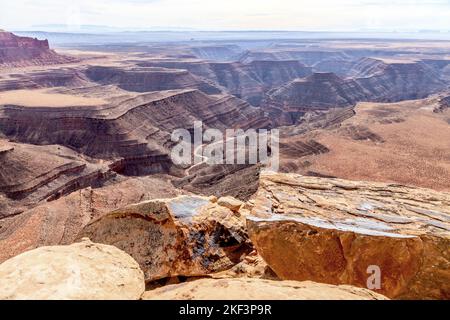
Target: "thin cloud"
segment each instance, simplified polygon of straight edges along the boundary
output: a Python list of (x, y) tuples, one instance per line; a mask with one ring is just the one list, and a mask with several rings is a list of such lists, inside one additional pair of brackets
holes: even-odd
[(390, 30), (414, 30), (427, 29), (450, 30), (450, 1), (434, 0), (419, 1), (415, 0), (344, 0), (340, 1), (330, 0), (229, 0), (225, 1), (203, 0), (76, 0), (69, 1), (48, 0), (0, 0), (0, 27), (8, 29), (25, 29), (37, 25), (49, 25), (94, 24), (122, 28), (145, 28), (150, 29), (154, 26), (210, 30), (351, 30), (369, 29)]

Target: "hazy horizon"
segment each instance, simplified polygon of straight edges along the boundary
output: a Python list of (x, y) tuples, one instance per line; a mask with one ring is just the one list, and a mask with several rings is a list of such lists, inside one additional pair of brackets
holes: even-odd
[(52, 0), (40, 0), (36, 1), (20, 0), (12, 2), (1, 0), (0, 20), (2, 29), (10, 30), (80, 32), (98, 29), (114, 31), (228, 31), (292, 31), (315, 32), (416, 32), (425, 30), (439, 32), (450, 32), (450, 1), (436, 0), (419, 1), (415, 0), (346, 0), (342, 1), (322, 0), (285, 0), (281, 1), (269, 0), (252, 0), (242, 1), (232, 0), (224, 2), (201, 0), (186, 1), (178, 0), (90, 0), (75, 0), (63, 2)]

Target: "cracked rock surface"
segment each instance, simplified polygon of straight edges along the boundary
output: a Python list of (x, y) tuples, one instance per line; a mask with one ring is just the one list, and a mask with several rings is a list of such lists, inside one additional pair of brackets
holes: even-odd
[(374, 266), (380, 270), (380, 288), (374, 290), (391, 298), (416, 299), (450, 299), (450, 194), (391, 184), (347, 181), (335, 179), (308, 177), (292, 174), (276, 174), (267, 172), (262, 175), (252, 214), (247, 220), (249, 235), (258, 252), (282, 280), (308, 280), (332, 284), (349, 284), (367, 288)]
[(86, 238), (81, 242), (66, 246), (41, 247), (21, 254), (5, 262), (0, 265), (0, 300), (9, 299), (22, 300), (139, 300), (145, 289), (144, 276), (137, 263), (129, 255), (115, 247), (93, 243)]
[(182, 196), (172, 199), (152, 200), (128, 206), (122, 209), (117, 210), (91, 223), (80, 233), (79, 238), (88, 237), (96, 242), (113, 245), (127, 252), (138, 262), (145, 274), (145, 278), (147, 282), (178, 276), (200, 276), (229, 269), (240, 262), (240, 257), (252, 250), (245, 228), (245, 218), (225, 207), (213, 202), (210, 198), (195, 196)]

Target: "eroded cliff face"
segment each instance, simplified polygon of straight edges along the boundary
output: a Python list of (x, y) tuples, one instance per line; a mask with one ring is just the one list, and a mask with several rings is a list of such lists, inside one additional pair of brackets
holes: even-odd
[(350, 68), (344, 74), (349, 77), (368, 77), (372, 76), (381, 71), (385, 67), (385, 63), (381, 60), (373, 58), (362, 58), (352, 63)]
[[(378, 266), (381, 271), (381, 292), (393, 298), (449, 298), (449, 203), (448, 194), (390, 184), (345, 181), (330, 178), (343, 175), (342, 168), (352, 170), (357, 181), (376, 162), (370, 179), (422, 185), (420, 179), (427, 175), (427, 186), (437, 189), (447, 185), (447, 139), (430, 145), (438, 137), (445, 137), (450, 122), (448, 93), (425, 102), (419, 100), (396, 105), (378, 103), (421, 97), (442, 88), (448, 62), (439, 60), (395, 62), (372, 58), (358, 59), (368, 51), (303, 50), (274, 46), (265, 52), (245, 52), (239, 62), (232, 62), (240, 48), (213, 45), (198, 47), (181, 46), (182, 51), (168, 54), (165, 46), (150, 47), (146, 53), (123, 57), (100, 57), (81, 63), (48, 68), (32, 67), (24, 74), (14, 70), (0, 74), (1, 101), (0, 106), (0, 225), (0, 262), (26, 251), (47, 245), (70, 244), (88, 235), (96, 242), (113, 244), (133, 256), (145, 273), (146, 281), (156, 285), (181, 281), (186, 277), (208, 276), (216, 278), (184, 288), (196, 291), (188, 297), (201, 298), (205, 293), (198, 288), (227, 287), (232, 295), (238, 290), (278, 291), (277, 297), (320, 298), (381, 298), (373, 292), (340, 285), (345, 283), (367, 288), (368, 266)], [(298, 171), (317, 178), (294, 175), (263, 175), (259, 182), (261, 165), (201, 165), (186, 169), (173, 166), (169, 156), (171, 147), (170, 134), (177, 128), (192, 129), (193, 122), (202, 120), (205, 129), (260, 128), (296, 124), (281, 129), (281, 171)], [(225, 277), (313, 280), (323, 284), (231, 280), (217, 281)], [(25, 40), (22, 44), (8, 43), (17, 50), (50, 51), (46, 43)], [(173, 289), (171, 298), (187, 294), (182, 287)], [(347, 156), (334, 164), (337, 147)], [(411, 120), (404, 110), (416, 110), (418, 116)], [(402, 155), (397, 158), (383, 157), (392, 150)], [(49, 63), (41, 56), (26, 63)], [(321, 166), (312, 165), (313, 161), (328, 156)], [(335, 170), (327, 170), (324, 162), (333, 163)], [(377, 101), (376, 106), (365, 103), (354, 105), (360, 101)], [(354, 151), (361, 151), (362, 158), (352, 156)], [(380, 148), (365, 149), (369, 144)], [(8, 268), (8, 277), (15, 269)], [(268, 297), (261, 293), (253, 297)], [(377, 155), (374, 161), (368, 154)]]
[(370, 290), (348, 286), (335, 286), (310, 282), (282, 281), (274, 281), (255, 279), (203, 279), (187, 283), (170, 285), (162, 288), (146, 292), (143, 296), (143, 300), (158, 300), (162, 299), (173, 300), (387, 300), (384, 296), (375, 293)]
[(324, 109), (334, 107), (348, 106), (353, 104), (368, 97), (364, 95), (363, 88), (358, 85), (354, 80), (344, 80), (332, 73), (316, 73), (304, 79), (298, 79), (275, 91), (271, 94), (271, 98), (282, 102), (286, 105), (293, 106), (303, 106), (306, 108), (320, 108)]
[[(94, 183), (95, 188), (89, 187), (78, 190), (73, 190), (69, 193), (51, 201), (37, 201), (36, 197), (28, 197), (21, 200), (13, 200), (3, 195), (0, 195), (2, 217), (0, 219), (0, 261), (4, 261), (21, 253), (39, 247), (44, 246), (73, 243), (83, 228), (91, 222), (117, 209), (131, 204), (158, 198), (175, 197), (186, 192), (174, 189), (168, 176), (161, 175), (130, 178), (125, 179), (120, 176), (111, 177), (102, 187)], [(41, 190), (47, 191), (57, 187), (61, 178), (46, 183), (32, 194), (42, 194)], [(41, 170), (36, 170), (38, 174)], [(81, 183), (78, 187), (83, 187)]]
[(271, 281), (260, 279), (202, 279), (180, 284), (173, 284), (145, 292), (144, 275), (137, 262), (129, 255), (115, 247), (102, 244), (94, 243), (85, 238), (81, 242), (65, 246), (48, 246), (29, 251), (0, 264), (0, 297), (4, 300), (26, 299), (57, 300), (136, 300), (140, 299), (195, 300), (233, 299), (238, 300), (244, 299), (253, 300), (279, 300), (283, 299), (298, 300), (386, 300), (384, 296), (365, 289), (348, 286), (335, 286), (310, 282), (282, 281)]
[(56, 54), (54, 51), (50, 50), (48, 40), (40, 40), (27, 37), (19, 37), (10, 32), (0, 31), (0, 65), (5, 66), (17, 66), (40, 65), (64, 63), (67, 62), (74, 61), (74, 59)]
[(0, 111), (0, 131), (4, 136), (17, 141), (35, 144), (60, 144), (92, 157), (118, 161), (113, 166), (114, 170), (133, 175), (143, 172), (151, 173), (167, 171), (171, 165), (169, 154), (172, 143), (170, 137), (173, 130), (180, 128), (191, 129), (195, 121), (203, 121), (206, 130), (209, 127), (221, 130), (229, 128), (263, 128), (268, 126), (268, 121), (262, 111), (235, 97), (229, 95), (209, 96), (197, 90), (188, 89), (184, 90), (163, 91), (141, 95), (111, 105), (103, 105), (84, 107), (25, 107), (14, 105), (4, 105)]
[(267, 92), (272, 89), (294, 79), (304, 77), (311, 74), (311, 68), (307, 67), (296, 60), (270, 61), (252, 61), (247, 64), (239, 62), (221, 62), (194, 60), (181, 61), (162, 60), (158, 61), (145, 62), (138, 64), (144, 66), (156, 66), (173, 69), (184, 69), (202, 78), (211, 81), (224, 91), (243, 99), (254, 105), (259, 105)]
[(3, 152), (0, 152), (0, 160), (2, 164), (0, 171), (0, 191), (5, 197), (0, 203), (0, 219), (19, 213), (44, 201), (51, 201), (79, 189), (89, 186), (100, 186), (116, 175), (107, 165), (86, 157), (82, 157), (75, 152), (65, 147), (53, 145), (45, 146), (39, 146), (6, 142), (0, 139), (0, 146), (3, 146)]
[[(118, 188), (105, 187), (100, 190), (86, 189), (32, 210), (29, 214), (10, 218), (12, 223), (0, 226), (0, 245), (4, 246), (1, 252), (11, 257), (25, 250), (23, 234), (27, 234), (28, 248), (65, 243), (69, 244), (88, 237), (97, 243), (112, 245), (126, 252), (137, 261), (145, 276), (145, 281), (153, 286), (176, 283), (178, 277), (212, 276), (215, 280), (202, 284), (203, 288), (220, 283), (220, 279), (232, 277), (259, 279), (247, 283), (283, 286), (290, 284), (286, 280), (322, 282), (320, 298), (352, 296), (335, 290), (330, 285), (350, 285), (371, 290), (395, 299), (449, 299), (450, 267), (450, 194), (392, 184), (360, 182), (264, 172), (261, 177), (259, 189), (255, 197), (245, 203), (230, 197), (217, 198), (187, 195), (166, 199), (155, 199), (128, 205), (143, 195), (126, 192), (126, 181)], [(382, 297), (365, 290), (350, 289), (354, 293)], [(245, 280), (234, 280), (228, 285), (241, 288)], [(269, 283), (260, 279), (269, 278), (282, 281)], [(64, 216), (56, 209), (69, 207)], [(131, 186), (134, 190), (142, 190), (143, 184)], [(109, 208), (114, 208), (125, 203), (123, 208), (107, 212)], [(176, 298), (180, 288), (175, 287), (173, 292)], [(315, 294), (304, 299), (317, 298)], [(255, 271), (260, 266), (266, 270)], [(200, 290), (194, 284), (193, 291)]]
[(196, 88), (203, 91), (208, 94), (216, 94), (221, 93), (220, 89), (216, 87), (212, 84), (197, 77), (185, 70), (169, 69), (153, 67), (133, 67), (127, 68), (123, 67), (91, 66), (87, 68), (86, 73), (89, 79), (104, 85), (113, 84), (127, 91), (142, 92), (158, 91), (176, 89)]
[(382, 65), (376, 70), (372, 71), (373, 75), (368, 77), (356, 78), (356, 81), (370, 93), (372, 101), (394, 102), (404, 100), (419, 99), (424, 98), (430, 94), (439, 90), (445, 88), (445, 83), (440, 78), (439, 74), (422, 62), (401, 63), (387, 63)]
[(251, 251), (251, 245), (248, 240), (245, 228), (245, 221), (239, 213), (230, 209), (216, 200), (203, 197), (183, 196), (175, 199), (159, 200), (154, 200), (133, 205), (115, 211), (91, 223), (80, 233), (79, 237), (88, 237), (95, 242), (109, 244), (116, 246), (128, 253), (137, 260), (144, 272), (147, 282), (165, 278), (180, 276), (201, 276), (229, 269), (240, 261), (241, 256)]
[(213, 195), (218, 197), (225, 196), (231, 196), (246, 201), (255, 193), (258, 187), (259, 175), (262, 165), (207, 165), (205, 164), (188, 171), (186, 176), (174, 179), (173, 183), (175, 187), (197, 194), (208, 196)]
[(312, 66), (320, 62), (328, 60), (340, 61), (345, 60), (350, 60), (351, 58), (349, 55), (341, 51), (327, 50), (301, 49), (276, 47), (273, 49), (269, 49), (262, 51), (256, 50), (248, 51), (242, 54), (239, 61), (243, 63), (249, 63), (260, 60), (296, 60), (308, 66)]
[(30, 89), (47, 88), (60, 87), (71, 88), (87, 86), (89, 83), (81, 70), (70, 68), (50, 68), (44, 71), (36, 70), (38, 71), (32, 71), (25, 73), (18, 73), (10, 74), (6, 77), (2, 78), (0, 82), (0, 92), (12, 91), (13, 90)]
[(91, 243), (88, 238), (83, 241), (69, 246), (56, 246), (44, 247), (24, 253), (0, 265), (0, 299), (5, 300), (121, 300), (136, 300), (140, 298), (145, 289), (143, 273), (136, 262), (128, 255), (115, 247)]
[[(261, 111), (230, 95), (209, 96), (197, 90), (185, 90), (156, 92), (123, 99), (110, 104), (59, 107), (4, 105), (1, 109), (0, 131), (2, 136), (15, 142), (0, 139), (0, 160), (3, 165), (0, 171), (0, 192), (2, 200), (0, 204), (0, 219), (23, 214), (20, 224), (5, 220), (4, 225), (12, 229), (7, 232), (15, 233), (32, 215), (43, 228), (42, 235), (36, 226), (37, 239), (22, 241), (25, 247), (41, 243), (42, 237), (54, 238), (46, 233), (47, 221), (57, 221), (78, 226), (88, 222), (90, 214), (82, 214), (78, 221), (66, 221), (70, 208), (59, 208), (73, 201), (70, 197), (53, 205), (61, 210), (58, 218), (53, 216), (55, 212), (51, 202), (87, 187), (101, 187), (109, 184), (114, 185), (130, 176), (144, 176), (166, 173), (184, 176), (184, 170), (174, 166), (170, 157), (170, 151), (173, 144), (169, 135), (177, 128), (193, 128), (194, 121), (203, 121), (205, 130), (209, 127), (222, 130), (230, 128), (263, 128), (268, 126), (268, 121)], [(258, 172), (247, 170), (247, 190), (240, 187), (242, 181), (238, 178), (244, 172), (237, 169), (222, 173), (215, 170), (198, 174), (183, 182), (193, 186), (184, 189), (205, 194), (228, 194), (248, 198), (256, 189)], [(207, 183), (210, 189), (200, 190)], [(148, 185), (143, 184), (144, 188), (152, 190)], [(133, 198), (135, 203), (140, 198)]]
[(367, 288), (372, 270), (380, 271), (380, 287), (373, 289), (391, 298), (422, 299), (448, 299), (450, 294), (450, 195), (429, 190), (382, 183), (355, 182), (336, 179), (306, 177), (298, 175), (265, 173), (261, 175), (260, 188), (256, 196), (252, 216), (247, 219), (249, 235), (258, 252), (279, 277), (286, 280), (309, 280), (333, 284), (350, 284)]

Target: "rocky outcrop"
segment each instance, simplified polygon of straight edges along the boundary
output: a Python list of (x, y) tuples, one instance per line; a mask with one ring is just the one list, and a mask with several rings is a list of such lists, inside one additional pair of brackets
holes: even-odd
[(191, 47), (190, 50), (192, 54), (199, 58), (207, 60), (232, 60), (240, 54), (242, 50), (239, 46), (235, 45), (206, 45), (200, 46)]
[[(254, 250), (244, 257), (241, 262), (229, 269), (218, 273), (213, 274), (209, 277), (216, 279), (241, 278), (261, 279), (270, 280), (280, 280), (258, 253)], [(249, 211), (247, 206), (241, 210), (243, 212)]]
[(0, 299), (19, 300), (138, 300), (145, 291), (144, 276), (137, 263), (127, 254), (115, 247), (92, 243), (87, 238), (80, 243), (64, 246), (44, 247), (24, 253), (5, 262), (0, 265)]
[(295, 80), (287, 85), (271, 93), (271, 98), (279, 101), (283, 101), (285, 105), (294, 106), (302, 106), (311, 108), (324, 109), (334, 107), (339, 107), (351, 105), (358, 101), (369, 98), (364, 93), (364, 89), (358, 85), (355, 81), (342, 79), (332, 73), (315, 73), (304, 79)]
[(14, 150), (14, 149), (13, 145), (2, 140), (0, 140), (0, 156), (6, 155), (7, 154)]
[(232, 197), (226, 196), (227, 197), (222, 197), (217, 200), (218, 205), (225, 207), (229, 209), (234, 212), (239, 212), (239, 209), (243, 206), (243, 202), (239, 200)]
[(349, 284), (364, 288), (373, 285), (372, 289), (392, 298), (403, 299), (450, 299), (450, 195), (429, 190), (382, 183), (352, 182), (343, 180), (307, 177), (291, 174), (263, 173), (252, 214), (247, 221), (248, 230), (252, 241), (259, 253), (278, 276), (285, 280), (308, 280), (332, 284)]
[(258, 187), (259, 173), (261, 169), (261, 165), (204, 165), (189, 171), (186, 177), (174, 179), (173, 183), (175, 187), (183, 189), (193, 193), (208, 196), (213, 195), (217, 197), (230, 196), (246, 201), (255, 193)]
[(343, 135), (348, 137), (354, 140), (360, 141), (362, 140), (375, 142), (380, 143), (384, 142), (383, 138), (382, 138), (377, 134), (373, 132), (367, 127), (359, 125), (353, 126), (355, 125), (344, 125), (341, 130)]
[(296, 60), (308, 66), (313, 66), (313, 65), (325, 60), (335, 60), (339, 61), (346, 60), (350, 58), (346, 53), (338, 51), (328, 50), (299, 49), (292, 48), (284, 49), (277, 48), (275, 49), (268, 49), (260, 51), (256, 50), (252, 51), (248, 51), (242, 54), (239, 61), (243, 63), (250, 63), (254, 61), (267, 60)]
[(446, 96), (446, 97), (441, 98), (439, 102), (439, 106), (434, 109), (433, 112), (438, 113), (442, 113), (449, 109), (450, 107), (450, 96)]
[(324, 154), (330, 151), (327, 147), (320, 143), (314, 140), (310, 139), (305, 140), (300, 138), (291, 137), (287, 137), (282, 139), (279, 144), (280, 156), (280, 172), (297, 172), (303, 166), (307, 166), (308, 162), (304, 163), (301, 160), (305, 157)]
[(223, 63), (213, 62), (209, 64), (210, 73), (212, 77), (210, 79), (224, 88), (231, 94), (251, 102), (257, 101), (263, 94), (264, 90), (260, 83), (244, 70), (241, 65), (233, 63)]
[(330, 72), (335, 74), (339, 76), (340, 77), (345, 78), (354, 65), (356, 61), (347, 59), (343, 60), (338, 60), (331, 59), (327, 60), (323, 60), (313, 65), (313, 71), (316, 72), (323, 73)]
[(314, 140), (305, 141), (295, 140), (291, 140), (280, 143), (280, 149), (284, 157), (303, 157), (309, 155), (315, 155), (329, 152), (328, 148)]
[(357, 83), (370, 93), (370, 101), (394, 102), (404, 100), (419, 99), (423, 98), (444, 88), (446, 83), (442, 81), (438, 73), (419, 60), (419, 62), (403, 62), (385, 63), (378, 66), (378, 70), (372, 70), (372, 75), (368, 77), (361, 77), (354, 79)]
[(204, 279), (185, 283), (165, 286), (165, 287), (151, 291), (147, 291), (143, 296), (143, 300), (157, 300), (161, 299), (166, 300), (387, 300), (384, 296), (375, 293), (369, 290), (348, 286), (337, 286), (308, 282), (286, 281), (273, 281), (257, 279)]
[(95, 242), (114, 245), (128, 253), (138, 262), (145, 274), (146, 282), (178, 276), (200, 276), (229, 269), (240, 261), (240, 256), (252, 250), (245, 229), (245, 220), (238, 214), (214, 202), (208, 198), (193, 196), (182, 196), (174, 199), (146, 201), (117, 210), (91, 223), (80, 233), (79, 238), (88, 237)]
[(0, 65), (14, 67), (18, 66), (41, 65), (65, 63), (73, 61), (75, 59), (59, 55), (50, 49), (48, 40), (40, 40), (27, 37), (20, 37), (8, 32), (0, 31)]

